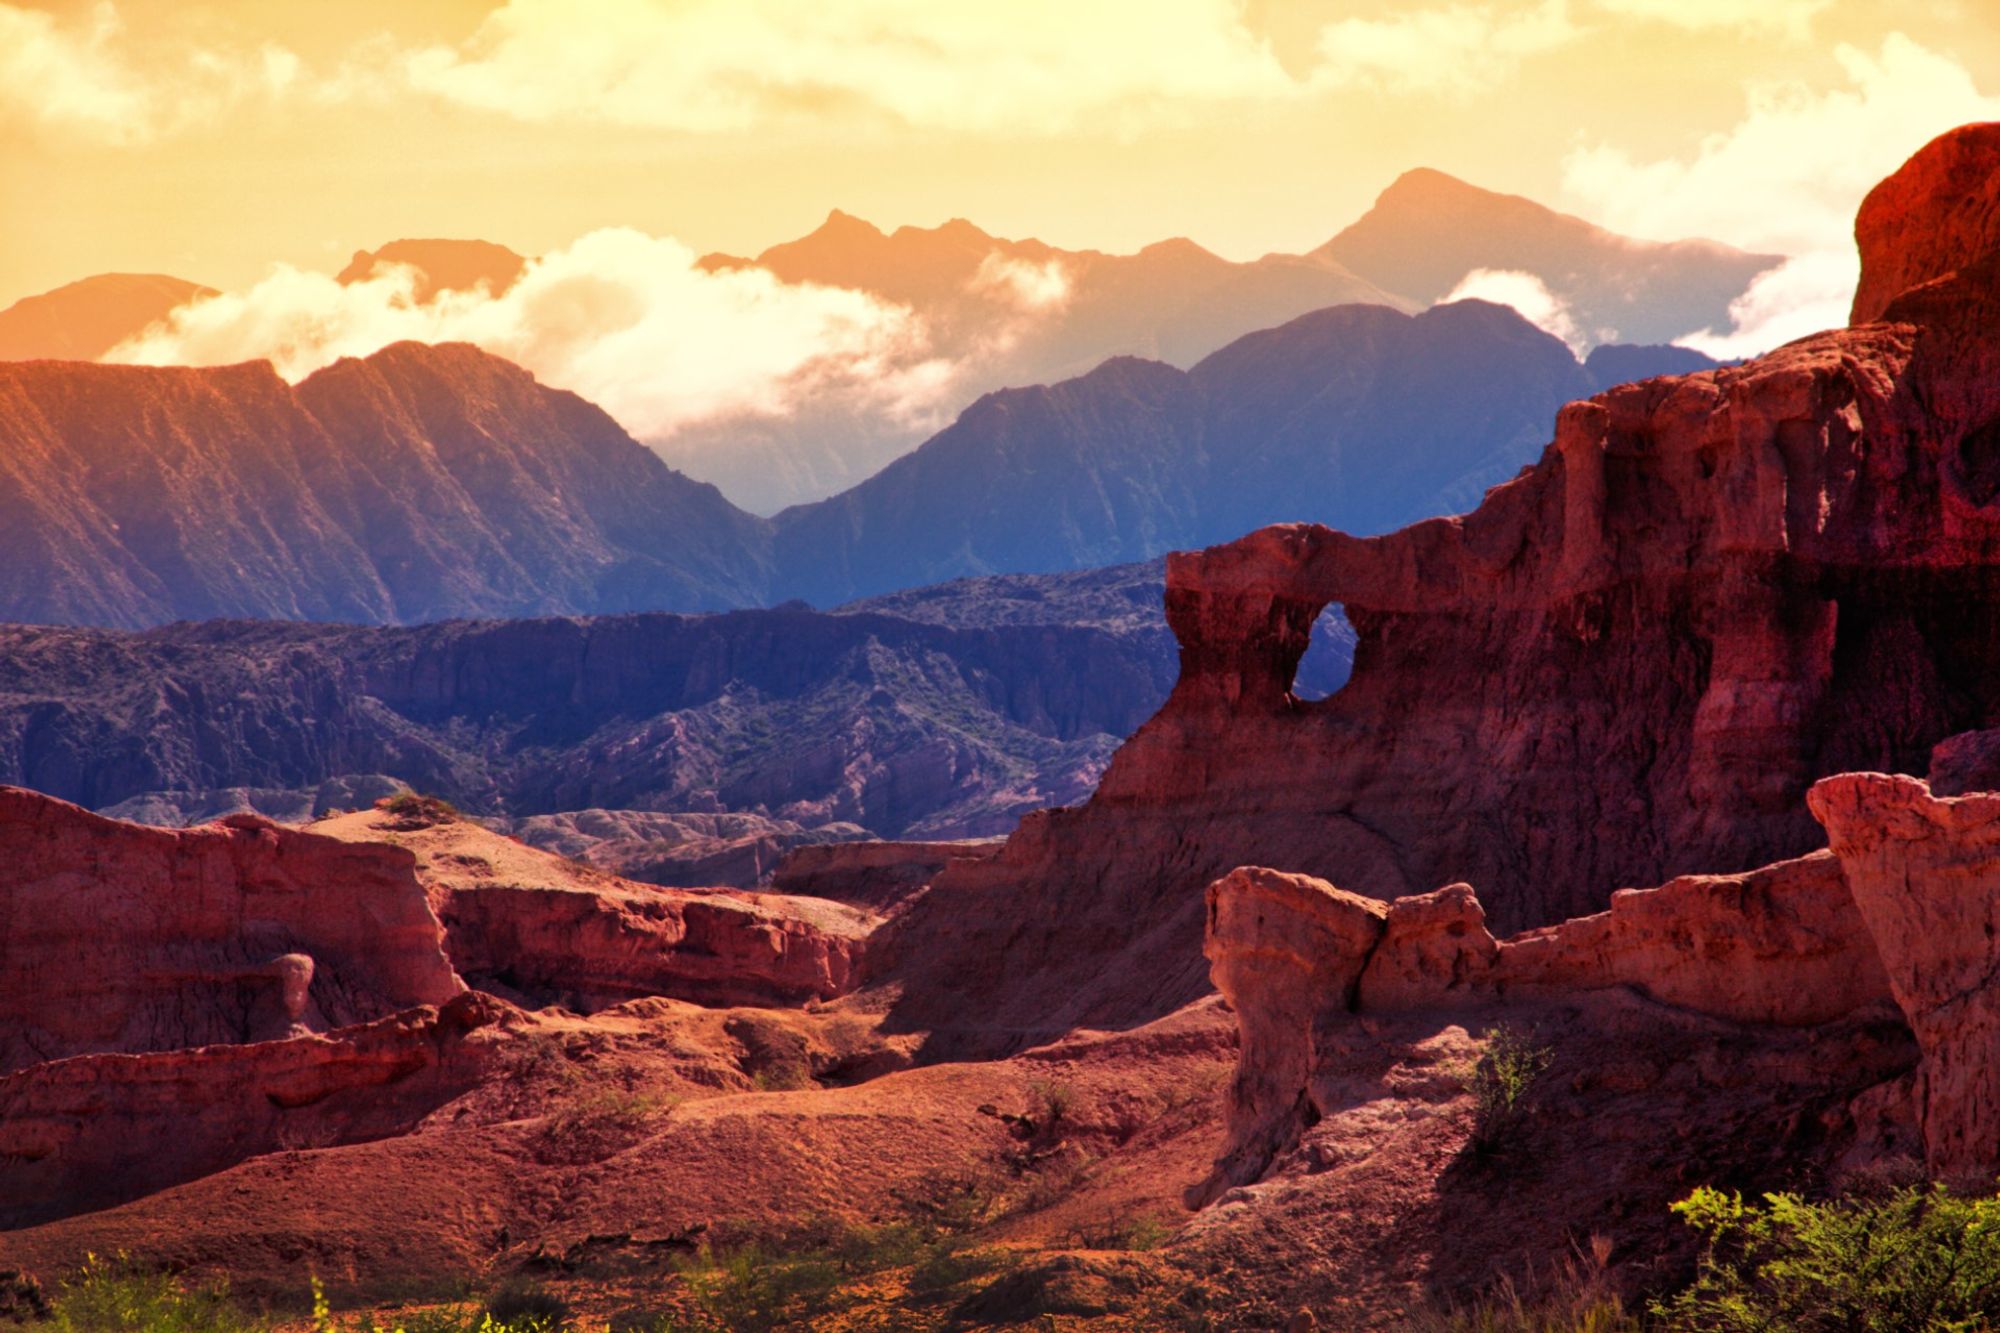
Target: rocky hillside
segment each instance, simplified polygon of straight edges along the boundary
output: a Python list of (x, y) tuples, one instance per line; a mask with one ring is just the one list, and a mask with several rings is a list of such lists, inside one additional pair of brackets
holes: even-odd
[(384, 623), (458, 616), (630, 610), (666, 606), (689, 610), (759, 603), (768, 581), (759, 522), (734, 509), (713, 489), (675, 474), (586, 401), (539, 385), (524, 370), (467, 346), (401, 343), (363, 360), (344, 360), (290, 387), (264, 363), (211, 369), (130, 367), (51, 362), (0, 364), (0, 556), (16, 574), (0, 592), (0, 619), (129, 627), (220, 615)]
[(1112, 748), (1161, 703), (1174, 675), (1171, 641), (1156, 617), (1110, 628), (1047, 621), (959, 629), (876, 614), (775, 610), (702, 617), (656, 615), (372, 629), (238, 622), (177, 625), (140, 634), (17, 627), (0, 630), (0, 779), (101, 808), (157, 793), (199, 794), (127, 806), (134, 812), (208, 809), (219, 789), (309, 789), (343, 774), (384, 774), (483, 814), (520, 816), (596, 810), (753, 813), (807, 827), (858, 824), (881, 835), (967, 836), (1005, 831), (1027, 810), (1083, 798)]
[[(844, 495), (762, 521), (666, 467), (594, 407), (470, 346), (401, 344), (287, 385), (261, 363), (205, 370), (30, 362), (1, 367), (0, 549), (27, 577), (0, 591), (0, 616), (12, 621), (133, 626), (221, 616), (399, 623), (451, 617), (712, 609), (802, 598), (821, 606), (968, 575), (1058, 571), (1146, 560), (1272, 521), (1314, 517), (1365, 532), (1469, 506), (1536, 453), (1558, 404), (1589, 392), (1594, 381), (1561, 344), (1504, 307), (1468, 301), (1410, 317), (1380, 306), (1338, 305), (1238, 340), (1185, 373), (1158, 362), (1117, 359), (1077, 380), (990, 395), (925, 446)], [(1625, 361), (1644, 370), (1665, 359), (1646, 351)]]

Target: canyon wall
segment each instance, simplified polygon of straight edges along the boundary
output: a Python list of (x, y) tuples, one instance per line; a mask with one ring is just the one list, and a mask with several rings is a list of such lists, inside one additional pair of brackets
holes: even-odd
[(443, 934), (406, 853), (391, 847), (356, 845), (244, 817), (192, 830), (161, 830), (117, 823), (35, 793), (0, 787), (0, 925), (0, 1072), (89, 1052), (139, 1052), (272, 1039), (371, 1020), (411, 1006), (443, 1003), (463, 989), (445, 956)]
[[(1168, 561), (1167, 614), (1181, 648), (1181, 676), (1166, 705), (1117, 753), (1088, 805), (1031, 816), (995, 859), (946, 868), (898, 930), (940, 947), (905, 946), (909, 1021), (938, 1031), (939, 1050), (1003, 1047), (1078, 1023), (1131, 1022), (1200, 993), (1201, 887), (1240, 864), (1312, 874), (1379, 901), (1472, 882), (1498, 930), (1512, 932), (1600, 911), (1618, 889), (1690, 874), (1733, 874), (1812, 851), (1823, 839), (1804, 802), (1815, 779), (1855, 769), (1924, 774), (1934, 747), (2000, 718), (2000, 325), (1990, 308), (1991, 252), (1889, 305), (1889, 319), (1807, 337), (1742, 366), (1624, 386), (1563, 408), (1543, 458), (1467, 514), (1361, 539), (1310, 524), (1282, 525)], [(1317, 703), (1293, 693), (1294, 674), (1320, 610), (1337, 601), (1358, 634), (1353, 676), (1343, 690)], [(2000, 171), (2000, 126), (1971, 126), (1928, 147), (1915, 161), (1971, 155)], [(930, 953), (948, 957), (976, 1023), (927, 1001)], [(1912, 198), (1905, 229), (1964, 232), (1947, 191)], [(1945, 249), (1953, 257), (1992, 241), (1981, 231)]]

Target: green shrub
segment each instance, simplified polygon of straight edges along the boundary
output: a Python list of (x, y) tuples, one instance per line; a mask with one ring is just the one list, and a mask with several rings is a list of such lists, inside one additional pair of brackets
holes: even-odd
[(376, 808), (395, 818), (394, 828), (398, 831), (415, 831), (457, 821), (461, 814), (454, 805), (440, 797), (423, 795), (412, 792), (403, 792), (376, 802)]
[(1761, 1204), (1710, 1188), (1699, 1189), (1673, 1208), (1708, 1241), (1696, 1280), (1687, 1290), (1653, 1308), (1668, 1330), (1710, 1333), (1757, 1330), (1761, 1333), (1966, 1333), (2000, 1326), (2000, 1199), (1957, 1197), (1940, 1186), (1908, 1186), (1879, 1197), (1810, 1204), (1791, 1194), (1766, 1194)]
[(1463, 1079), (1474, 1100), (1473, 1147), (1482, 1152), (1493, 1152), (1505, 1147), (1526, 1117), (1528, 1092), (1553, 1059), (1551, 1048), (1534, 1046), (1528, 1033), (1503, 1023), (1487, 1032), (1485, 1051)]
[(111, 1261), (89, 1254), (80, 1270), (57, 1286), (52, 1302), (55, 1328), (65, 1333), (251, 1333), (259, 1326), (231, 1300), (225, 1282), (188, 1286), (170, 1274), (143, 1269), (121, 1254)]
[(674, 1333), (712, 1330), (716, 1333), (768, 1333), (796, 1320), (809, 1320), (823, 1311), (839, 1287), (842, 1275), (838, 1263), (819, 1251), (796, 1255), (781, 1255), (756, 1244), (747, 1244), (719, 1255), (710, 1253), (683, 1267), (683, 1277), (697, 1311), (696, 1317), (670, 1326)]

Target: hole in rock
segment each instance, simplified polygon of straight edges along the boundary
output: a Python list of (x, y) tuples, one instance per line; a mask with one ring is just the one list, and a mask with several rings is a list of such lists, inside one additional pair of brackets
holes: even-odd
[(1355, 632), (1338, 605), (1329, 605), (1314, 622), (1307, 648), (1296, 670), (1291, 692), (1302, 701), (1317, 701), (1326, 698), (1345, 685), (1351, 672), (1356, 640)]

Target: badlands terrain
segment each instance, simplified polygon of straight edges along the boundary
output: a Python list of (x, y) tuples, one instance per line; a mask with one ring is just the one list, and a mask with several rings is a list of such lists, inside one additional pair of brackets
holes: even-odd
[[(1973, 125), (1934, 141), (1868, 196), (1855, 226), (1864, 270), (1850, 325), (1740, 364), (1620, 386), (1497, 372), (1504, 421), (1552, 414), (1554, 442), (1470, 510), (1373, 535), (1290, 522), (1166, 558), (1163, 615), (1179, 652), (1169, 693), (1143, 615), (1099, 585), (1034, 584), (1091, 610), (1069, 629), (1008, 609), (954, 622), (958, 604), (1034, 602), (1025, 584), (893, 595), (837, 615), (783, 607), (689, 622), (673, 615), (388, 628), (175, 626), (141, 633), (16, 628), (7, 687), (12, 777), (0, 795), (0, 1265), (20, 1273), (71, 1272), (91, 1254), (227, 1278), (240, 1297), (303, 1311), (316, 1280), (335, 1306), (394, 1318), (513, 1282), (615, 1328), (1388, 1328), (1499, 1291), (1536, 1294), (1585, 1269), (1603, 1298), (1642, 1308), (1695, 1275), (1700, 1238), (1670, 1210), (1700, 1186), (1824, 1196), (1861, 1179), (1990, 1184), (2000, 1174), (2000, 125)], [(161, 590), (202, 587), (203, 613), (419, 619), (406, 599), (448, 588), (468, 609), (609, 612), (660, 581), (720, 605), (785, 568), (784, 517), (763, 528), (712, 489), (656, 468), (608, 416), (464, 348), (394, 348), (290, 386), (265, 370), (26, 364), (3, 372), (45, 451), (30, 462), (155, 422), (156, 436), (193, 457), (228, 447), (231, 416), (340, 450), (387, 500), (303, 485), (286, 529), (135, 532), (113, 504), (154, 482), (50, 467), (48, 484), (88, 484), (8, 530), (51, 573), (29, 592), (133, 629), (177, 614)], [(899, 842), (830, 837), (792, 848), (761, 888), (646, 885), (517, 820), (770, 783), (763, 819), (914, 835)], [(1562, 347), (1493, 306), (1307, 315), (1185, 372), (1116, 361), (1069, 386), (998, 395), (952, 431), (1046, 402), (1109, 421), (1092, 402), (1201, 391), (1177, 420), (1279, 401), (1266, 352), (1327, 328), (1500, 328), (1499, 346)], [(1012, 746), (949, 756), (978, 777), (957, 815), (934, 770), (859, 773), (833, 733), (878, 724), (869, 672), (928, 664), (935, 705), (925, 726), (963, 725), (975, 695)], [(800, 695), (805, 670), (772, 645), (821, 635), (853, 689), (815, 692), (795, 725), (827, 740), (781, 764), (784, 780), (730, 769), (731, 731), (755, 712), (701, 696), (732, 661), (771, 698)], [(186, 829), (123, 823), (61, 797), (100, 805), (227, 789), (314, 790), (305, 823), (249, 813)], [(146, 577), (197, 536), (265, 562), (239, 583)], [(520, 601), (506, 559), (550, 533), (563, 604)], [(539, 489), (575, 500), (464, 560), (490, 516)], [(431, 795), (383, 794), (359, 776), (418, 762), (495, 828)], [(431, 491), (477, 498), (448, 542), (392, 501)], [(1337, 623), (1352, 627), (1351, 672), (1302, 689), (1300, 663)], [(359, 453), (379, 440), (419, 440), (425, 467), (393, 487)], [(102, 539), (134, 557), (100, 566), (65, 557), (61, 537), (103, 522)], [(679, 506), (690, 540), (645, 546), (639, 505)], [(842, 596), (882, 590), (860, 561), (826, 562)], [(530, 413), (564, 471), (500, 429)], [(1247, 423), (1282, 472), (1286, 420)], [(1078, 750), (1131, 733), (1086, 780)]]

